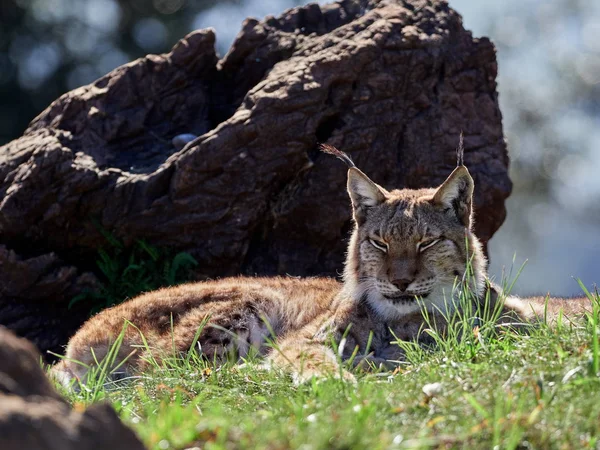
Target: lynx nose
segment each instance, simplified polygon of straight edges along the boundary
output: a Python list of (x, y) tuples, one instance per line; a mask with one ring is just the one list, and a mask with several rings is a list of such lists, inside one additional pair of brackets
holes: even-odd
[(395, 286), (401, 291), (406, 291), (407, 287), (415, 280), (413, 279), (396, 279), (391, 281), (391, 283)]

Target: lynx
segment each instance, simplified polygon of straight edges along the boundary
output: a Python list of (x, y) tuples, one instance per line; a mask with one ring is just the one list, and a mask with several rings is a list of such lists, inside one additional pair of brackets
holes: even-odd
[[(74, 377), (84, 382), (89, 367), (102, 360), (123, 329), (124, 335), (115, 363), (121, 376), (143, 370), (150, 352), (156, 358), (167, 354), (188, 352), (197, 339), (197, 349), (206, 359), (222, 361), (233, 354), (242, 359), (251, 352), (263, 355), (269, 364), (290, 371), (299, 383), (315, 376), (333, 375), (353, 379), (353, 375), (339, 364), (340, 360), (364, 368), (390, 368), (404, 357), (395, 340), (416, 340), (427, 345), (427, 334), (422, 332), (425, 319), (443, 330), (447, 317), (459, 307), (460, 290), (468, 289), (476, 306), (485, 300), (500, 308), (499, 323), (531, 321), (546, 312), (543, 298), (520, 299), (510, 296), (500, 305), (499, 289), (489, 283), (486, 271), (487, 262), (480, 242), (472, 232), (473, 218), (472, 200), (474, 181), (462, 161), (441, 186), (429, 189), (386, 190), (357, 168), (346, 154), (330, 146), (321, 149), (338, 157), (348, 164), (347, 188), (352, 206), (354, 228), (349, 243), (342, 283), (326, 278), (233, 278), (181, 285), (147, 293), (104, 311), (87, 321), (68, 343), (65, 358), (53, 368), (54, 375), (66, 384)], [(574, 313), (586, 310), (586, 299), (555, 300), (550, 301), (550, 312), (563, 308)]]

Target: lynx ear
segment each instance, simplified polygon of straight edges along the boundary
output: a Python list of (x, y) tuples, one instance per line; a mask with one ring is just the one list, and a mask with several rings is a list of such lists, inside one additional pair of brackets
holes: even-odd
[(352, 202), (354, 213), (354, 218), (359, 225), (364, 222), (368, 208), (376, 206), (386, 200), (387, 194), (385, 190), (371, 180), (361, 171), (354, 167), (349, 169), (347, 187)]
[(474, 182), (469, 172), (466, 167), (461, 165), (455, 169), (442, 185), (438, 189), (433, 198), (433, 202), (451, 211), (465, 227), (469, 228), (471, 224), (472, 204), (472, 199), (474, 187)]

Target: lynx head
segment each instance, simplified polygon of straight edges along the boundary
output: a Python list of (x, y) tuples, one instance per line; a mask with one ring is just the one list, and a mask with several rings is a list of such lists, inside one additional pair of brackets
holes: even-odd
[(345, 160), (349, 165), (347, 189), (351, 199), (355, 226), (349, 245), (344, 274), (345, 289), (353, 298), (367, 301), (374, 311), (387, 320), (392, 320), (417, 311), (422, 307), (416, 299), (420, 299), (430, 311), (452, 307), (456, 279), (461, 280), (464, 276), (469, 261), (472, 268), (471, 290), (479, 296), (484, 290), (486, 261), (481, 249), (481, 244), (471, 231), (472, 219), (472, 199), (474, 183), (466, 167), (460, 164), (439, 188), (414, 190), (408, 189), (388, 191), (375, 183), (354, 165), (348, 156), (327, 146), (324, 150)]

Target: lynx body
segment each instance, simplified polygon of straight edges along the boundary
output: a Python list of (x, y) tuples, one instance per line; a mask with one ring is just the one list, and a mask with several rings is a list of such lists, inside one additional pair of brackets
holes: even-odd
[[(443, 328), (446, 316), (458, 307), (459, 289), (469, 289), (475, 303), (488, 299), (494, 308), (499, 293), (487, 282), (486, 263), (479, 240), (472, 232), (472, 199), (474, 183), (466, 167), (459, 165), (439, 188), (389, 191), (373, 182), (343, 153), (331, 147), (324, 148), (349, 164), (347, 188), (351, 199), (355, 226), (349, 244), (342, 283), (327, 278), (234, 278), (176, 286), (148, 293), (106, 310), (88, 320), (68, 343), (65, 359), (55, 366), (54, 374), (66, 383), (74, 376), (84, 381), (88, 369), (75, 360), (89, 366), (102, 359), (127, 324), (114, 366), (128, 358), (118, 370), (127, 374), (144, 369), (146, 352), (152, 352), (154, 357), (175, 352), (187, 353), (194, 345), (207, 358), (220, 360), (233, 353), (243, 358), (252, 348), (272, 364), (292, 372), (299, 381), (328, 374), (352, 378), (351, 374), (339, 367), (339, 355), (343, 361), (352, 360), (354, 365), (388, 367), (403, 358), (401, 348), (393, 343), (396, 339), (428, 341), (423, 330), (423, 308), (429, 312), (429, 320)], [(522, 300), (510, 296), (502, 306), (500, 321), (528, 320), (544, 314), (544, 298)], [(585, 310), (586, 299), (565, 301), (552, 300), (550, 309), (561, 307)], [(333, 351), (332, 342), (338, 345), (338, 355)]]

